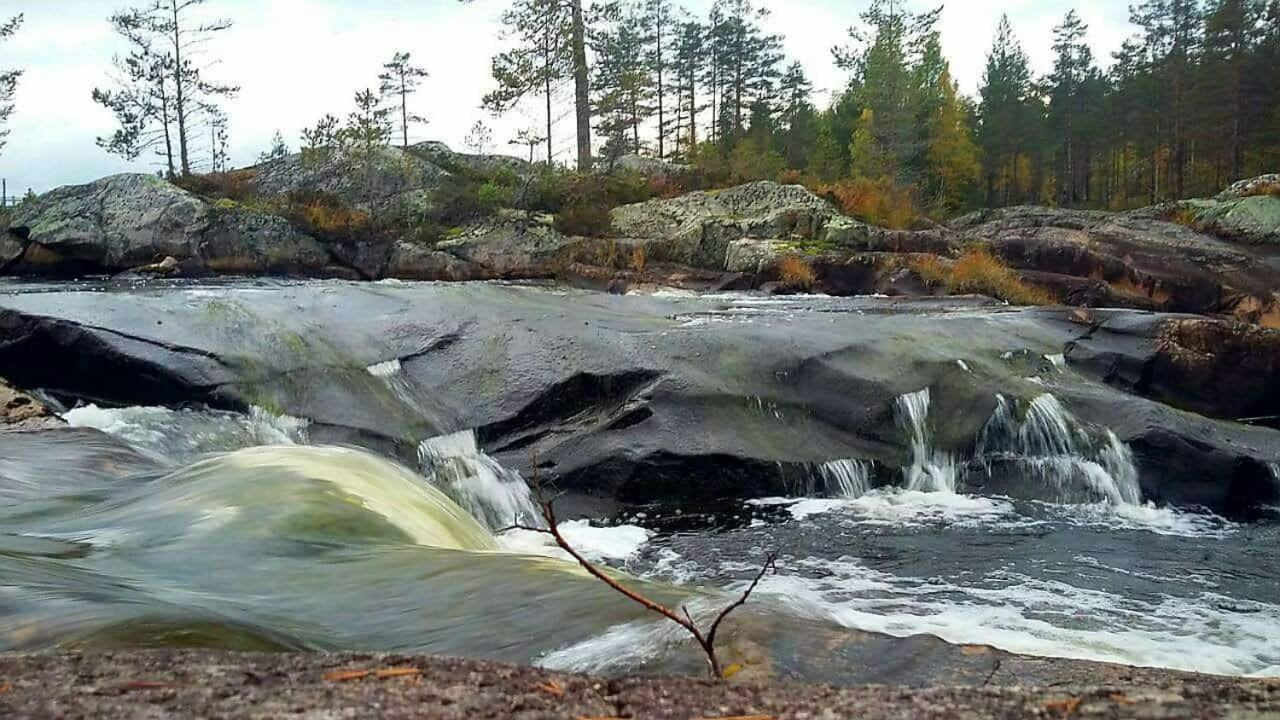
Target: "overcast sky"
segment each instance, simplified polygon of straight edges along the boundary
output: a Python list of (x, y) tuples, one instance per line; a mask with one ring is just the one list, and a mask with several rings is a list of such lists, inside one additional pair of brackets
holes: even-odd
[[(430, 125), (415, 132), (419, 139), (439, 139), (460, 148), (469, 128), (481, 118), (492, 126), (499, 146), (537, 118), (520, 112), (495, 120), (479, 109), (480, 99), (491, 86), (489, 58), (504, 46), (497, 19), (509, 0), (479, 0), (464, 6), (453, 0), (209, 0), (209, 7), (237, 22), (208, 49), (221, 60), (209, 77), (243, 87), (239, 97), (226, 105), (230, 115), (233, 165), (251, 164), (278, 128), (295, 148), (299, 131), (327, 112), (345, 117), (353, 90), (376, 85), (379, 68), (396, 50), (408, 51), (433, 73), (415, 102), (417, 112), (430, 118)], [(110, 156), (95, 145), (95, 137), (112, 132), (112, 116), (89, 99), (93, 87), (108, 85), (110, 57), (123, 49), (105, 19), (128, 0), (0, 0), (0, 18), (23, 12), (27, 20), (19, 35), (0, 47), (0, 66), (25, 68), (8, 146), (0, 158), (0, 175), (7, 178), (10, 189), (42, 191), (58, 185), (83, 182), (114, 172), (155, 169), (149, 158), (132, 165)], [(1091, 26), (1090, 40), (1100, 58), (1106, 60), (1128, 34), (1126, 3), (1112, 0), (951, 0), (944, 11), (942, 27), (945, 48), (965, 92), (975, 92), (1000, 13), (1007, 11), (1040, 73), (1050, 65), (1051, 29), (1074, 6)], [(832, 64), (830, 48), (845, 41), (845, 30), (869, 0), (770, 0), (772, 30), (784, 34), (789, 57), (802, 61), (818, 89), (827, 90), (843, 85), (844, 77)], [(559, 125), (556, 144), (567, 159), (572, 143), (570, 120)], [(685, 0), (689, 9), (704, 12), (712, 0)]]

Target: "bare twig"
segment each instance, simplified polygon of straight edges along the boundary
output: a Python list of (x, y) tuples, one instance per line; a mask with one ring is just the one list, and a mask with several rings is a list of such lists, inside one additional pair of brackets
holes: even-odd
[(522, 530), (547, 535), (553, 538), (560, 549), (569, 554), (588, 574), (604, 583), (618, 593), (649, 611), (662, 616), (686, 630), (697, 642), (706, 656), (711, 674), (716, 679), (724, 678), (724, 671), (718, 656), (715, 643), (718, 632), (725, 620), (735, 611), (747, 603), (766, 575), (771, 571), (776, 572), (776, 553), (769, 553), (760, 571), (748, 587), (735, 602), (724, 608), (718, 615), (708, 631), (704, 633), (685, 606), (681, 606), (681, 614), (625, 586), (596, 566), (571, 545), (561, 533), (554, 507), (555, 499), (545, 500), (535, 472), (535, 476), (531, 484), (541, 506), (546, 527), (539, 528), (516, 524), (506, 530)]

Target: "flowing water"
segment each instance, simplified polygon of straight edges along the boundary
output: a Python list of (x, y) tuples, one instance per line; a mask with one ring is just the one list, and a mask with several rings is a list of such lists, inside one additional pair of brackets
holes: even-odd
[[(111, 408), (87, 405), (64, 411), (72, 433), (29, 435), (0, 464), (0, 650), (189, 646), (247, 649), (388, 650), (477, 656), (606, 673), (633, 671), (699, 672), (698, 655), (675, 629), (646, 615), (588, 577), (541, 534), (504, 528), (538, 522), (538, 509), (523, 477), (487, 455), (471, 431), (422, 439), (412, 469), (357, 449), (314, 446), (308, 422), (255, 409), (245, 414), (198, 408)], [(607, 523), (565, 522), (564, 534), (587, 555), (635, 577), (652, 595), (704, 617), (754, 576), (767, 550), (780, 550), (779, 567), (729, 630), (730, 640), (762, 645), (779, 673), (789, 677), (840, 682), (839, 669), (816, 670), (813, 661), (852, 629), (905, 637), (925, 633), (959, 644), (991, 644), (1010, 651), (1240, 675), (1280, 676), (1280, 528), (1273, 519), (1246, 524), (1144, 503), (1131, 450), (1108, 429), (1079, 422), (1051, 391), (1023, 402), (1003, 396), (967, 453), (939, 449), (930, 388), (898, 397), (893, 412), (907, 454), (904, 487), (884, 487), (885, 468), (856, 456), (817, 465), (800, 495), (745, 502), (704, 514), (645, 509)], [(410, 404), (418, 395), (398, 361), (368, 367), (367, 374)]]

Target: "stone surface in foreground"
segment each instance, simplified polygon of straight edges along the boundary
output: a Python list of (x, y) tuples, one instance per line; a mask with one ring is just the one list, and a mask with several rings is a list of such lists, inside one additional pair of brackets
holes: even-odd
[[(1010, 681), (1008, 672), (987, 687), (914, 689), (879, 687), (844, 689), (817, 686), (720, 684), (690, 679), (637, 678), (611, 681), (477, 661), (386, 655), (240, 655), (192, 651), (88, 655), (0, 655), (0, 718), (198, 717), (243, 718), (423, 717), (428, 718), (930, 718), (1059, 717), (1280, 718), (1280, 680), (1247, 680), (1068, 662), (1063, 683), (1047, 688), (996, 686)], [(1072, 673), (1072, 668), (1089, 668), (1087, 677)]]

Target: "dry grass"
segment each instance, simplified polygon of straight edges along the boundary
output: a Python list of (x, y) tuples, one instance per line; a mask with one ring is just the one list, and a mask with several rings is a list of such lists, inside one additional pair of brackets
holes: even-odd
[(802, 257), (791, 255), (779, 259), (776, 268), (778, 272), (780, 281), (787, 289), (802, 291), (808, 291), (813, 289), (817, 282), (817, 277), (812, 267)]
[(1024, 282), (1019, 275), (986, 249), (973, 249), (961, 256), (952, 267), (947, 285), (949, 292), (953, 294), (982, 294), (1016, 305), (1052, 305), (1057, 301), (1049, 292)]
[(644, 245), (636, 245), (631, 251), (628, 264), (628, 268), (636, 273), (643, 272), (647, 264), (647, 254)]
[(370, 218), (368, 214), (348, 207), (320, 202), (311, 202), (302, 209), (302, 217), (307, 227), (320, 234), (331, 235), (339, 235), (359, 231), (368, 227), (370, 223)]
[(925, 285), (932, 288), (946, 287), (951, 275), (951, 268), (947, 266), (941, 258), (935, 255), (912, 256), (907, 265), (920, 279)]
[(988, 250), (983, 248), (976, 248), (968, 251), (953, 263), (949, 265), (939, 257), (930, 255), (916, 256), (910, 260), (908, 266), (927, 286), (944, 288), (948, 294), (975, 294), (989, 296), (1014, 305), (1047, 305), (1057, 303), (1057, 298), (1043, 289), (1027, 283), (1022, 278)]

